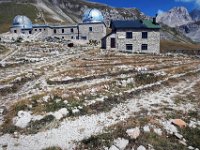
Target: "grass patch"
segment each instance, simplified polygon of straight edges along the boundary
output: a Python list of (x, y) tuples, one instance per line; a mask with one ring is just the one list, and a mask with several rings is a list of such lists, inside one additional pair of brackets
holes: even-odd
[(135, 77), (135, 82), (137, 86), (148, 84), (154, 83), (158, 81), (160, 78), (159, 76), (156, 76), (152, 73), (139, 73), (141, 74), (137, 74)]
[(200, 129), (198, 128), (191, 128), (187, 127), (183, 129), (182, 128), (181, 133), (188, 142), (190, 146), (192, 146), (196, 148), (200, 148)]

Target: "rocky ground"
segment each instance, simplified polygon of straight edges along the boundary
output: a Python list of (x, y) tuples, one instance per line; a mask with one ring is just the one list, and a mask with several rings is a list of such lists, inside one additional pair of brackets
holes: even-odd
[(30, 43), (24, 43), (2, 44), (0, 52), (0, 144), (0, 149), (17, 150), (37, 150), (41, 149), (52, 150), (62, 149), (71, 150), (81, 150), (85, 149), (94, 150), (151, 150), (200, 149), (200, 112), (199, 108), (200, 104), (200, 59), (196, 57), (192, 57), (181, 55), (159, 55), (129, 54), (109, 52), (103, 51), (95, 47), (76, 46), (72, 48), (67, 47), (65, 43), (44, 42)]

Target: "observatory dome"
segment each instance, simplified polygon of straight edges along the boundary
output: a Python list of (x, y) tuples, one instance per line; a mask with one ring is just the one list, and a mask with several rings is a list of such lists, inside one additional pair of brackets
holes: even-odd
[(87, 10), (86, 10), (83, 16), (83, 21), (84, 23), (99, 22), (103, 22), (104, 18), (102, 13), (100, 13), (102, 12), (96, 9), (89, 9)]
[(17, 16), (13, 19), (13, 23), (12, 26), (14, 27), (18, 27), (24, 29), (28, 29), (32, 28), (32, 23), (30, 19), (28, 17), (19, 15)]

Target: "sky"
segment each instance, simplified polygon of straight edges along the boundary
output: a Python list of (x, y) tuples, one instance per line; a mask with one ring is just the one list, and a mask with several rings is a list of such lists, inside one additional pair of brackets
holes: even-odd
[(146, 15), (153, 16), (157, 13), (159, 12), (167, 11), (172, 8), (178, 6), (183, 6), (185, 7), (190, 11), (195, 8), (199, 8), (200, 6), (200, 0), (88, 0), (90, 1), (103, 3), (114, 7), (122, 7), (133, 8), (137, 8), (141, 11), (145, 13)]

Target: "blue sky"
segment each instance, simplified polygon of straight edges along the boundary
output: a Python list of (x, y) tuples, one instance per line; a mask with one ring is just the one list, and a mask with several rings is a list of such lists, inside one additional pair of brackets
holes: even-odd
[(90, 1), (104, 3), (114, 7), (126, 7), (130, 8), (131, 7), (135, 7), (142, 11), (143, 12), (148, 15), (153, 16), (159, 11), (157, 10), (166, 11), (167, 11), (173, 7), (178, 6), (183, 6), (187, 8), (188, 8), (189, 11), (200, 6), (200, 0), (88, 0)]

